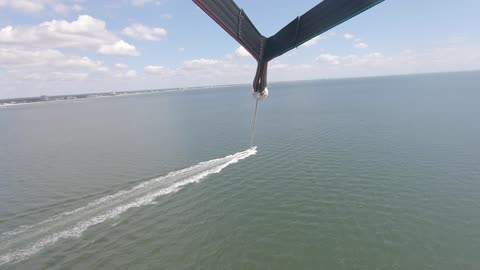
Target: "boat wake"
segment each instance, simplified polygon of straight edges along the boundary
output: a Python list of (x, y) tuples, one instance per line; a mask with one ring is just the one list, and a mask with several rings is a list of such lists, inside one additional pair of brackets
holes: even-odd
[(244, 151), (218, 159), (209, 160), (179, 171), (175, 171), (163, 176), (147, 180), (127, 190), (123, 190), (116, 193), (99, 198), (83, 207), (57, 215), (51, 218), (36, 224), (28, 226), (22, 226), (13, 231), (6, 232), (0, 235), (0, 266), (5, 264), (18, 262), (25, 259), (62, 239), (77, 238), (90, 227), (115, 218), (129, 209), (155, 203), (155, 199), (160, 196), (181, 190), (185, 185), (199, 181), (211, 174), (218, 173), (229, 165), (256, 154), (256, 146)]

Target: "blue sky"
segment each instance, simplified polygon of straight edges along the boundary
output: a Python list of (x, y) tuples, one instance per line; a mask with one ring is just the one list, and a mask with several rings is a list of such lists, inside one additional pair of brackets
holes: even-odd
[[(251, 83), (256, 67), (255, 61), (229, 36), (190, 0), (133, 0), (111, 1), (67, 0), (0, 0), (0, 98), (75, 93), (146, 89), (239, 83)], [(381, 4), (338, 26), (306, 44), (276, 59), (270, 64), (269, 81), (354, 77), (469, 70), (480, 70), (480, 2), (473, 0), (441, 1), (386, 0)], [(272, 35), (287, 23), (317, 4), (319, 0), (273, 1), (236, 0), (237, 4), (241, 6), (265, 36)]]

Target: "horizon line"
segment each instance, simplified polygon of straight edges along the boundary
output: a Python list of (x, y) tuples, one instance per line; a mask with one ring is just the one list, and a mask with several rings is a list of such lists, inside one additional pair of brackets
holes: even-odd
[[(223, 87), (228, 87), (248, 85), (251, 83), (234, 83), (232, 84), (204, 85), (195, 86), (177, 87), (157, 88), (147, 89), (125, 90), (115, 90), (104, 92), (89, 92), (81, 93), (63, 94), (59, 94), (51, 95), (41, 94), (37, 96), (24, 96), (5, 98), (0, 97), (0, 101), (5, 101), (19, 99), (36, 98), (45, 96), (46, 97), (66, 97), (70, 96), (83, 95), (96, 95), (117, 93), (132, 94), (151, 91), (161, 92), (162, 91), (169, 91), (201, 89), (209, 89)], [(473, 69), (471, 70), (441, 71), (435, 72), (404, 73), (385, 75), (358, 76), (346, 77), (340, 77), (308, 79), (292, 80), (280, 80), (272, 81), (268, 84), (273, 84), (293, 82), (306, 82), (311, 81), (334, 80), (359, 79), (379, 78), (392, 77), (423, 75), (446, 74), (453, 73), (457, 73), (480, 72), (480, 69)]]

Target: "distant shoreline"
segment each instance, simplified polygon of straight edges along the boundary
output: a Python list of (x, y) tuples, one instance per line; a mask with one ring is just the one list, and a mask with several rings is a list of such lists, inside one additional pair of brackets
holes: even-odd
[[(128, 95), (149, 94), (178, 91), (184, 91), (200, 89), (207, 89), (223, 87), (227, 87), (244, 86), (249, 84), (228, 84), (226, 85), (214, 85), (206, 86), (184, 87), (158, 89), (142, 90), (122, 91), (118, 91), (94, 93), (78, 94), (58, 95), (46, 96), (48, 95), (43, 95), (35, 97), (26, 97), (14, 98), (0, 99), (0, 107), (7, 107), (37, 103), (41, 103), (57, 101), (62, 101), (83, 99), (92, 98), (111, 97)], [(463, 73), (480, 72), (480, 70), (468, 70), (464, 71), (439, 72), (425, 73), (403, 74), (378, 76), (355, 77), (335, 78), (328, 78), (304, 80), (282, 81), (272, 81), (271, 84), (288, 83), (327, 80), (342, 80), (357, 79), (380, 78), (388, 77), (409, 76), (436, 75), (434, 74), (448, 74)]]
[(0, 107), (6, 107), (29, 104), (38, 103), (73, 100), (94, 98), (111, 97), (131, 95), (146, 94), (151, 94), (168, 92), (177, 91), (185, 91), (199, 89), (203, 89), (219, 87), (232, 87), (238, 85), (224, 85), (220, 86), (206, 86), (194, 87), (176, 88), (172, 88), (149, 90), (120, 91), (105, 92), (97, 93), (78, 94), (62, 95), (56, 95), (50, 96), (44, 95), (36, 97), (8, 98), (10, 99), (0, 99)]
[(64, 95), (58, 95), (50, 96), (44, 95), (36, 97), (13, 98), (9, 99), (0, 99), (0, 106), (11, 106), (28, 104), (35, 103), (40, 103), (58, 101), (76, 100), (81, 99), (92, 98), (111, 97), (129, 95), (142, 94), (157, 93), (161, 92), (170, 91), (181, 90), (181, 88), (177, 88), (173, 89), (169, 89), (149, 90), (125, 91), (117, 91), (97, 93), (78, 94)]

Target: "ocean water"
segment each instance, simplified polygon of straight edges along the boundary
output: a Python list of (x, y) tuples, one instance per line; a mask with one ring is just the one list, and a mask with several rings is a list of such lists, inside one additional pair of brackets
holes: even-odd
[(250, 147), (252, 116), (255, 104), (248, 86), (241, 86), (34, 104), (0, 108), (0, 269), (480, 269), (480, 72), (458, 73), (280, 83), (269, 84), (270, 97), (259, 106), (254, 148)]

